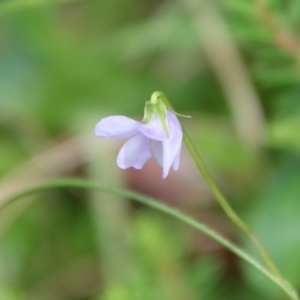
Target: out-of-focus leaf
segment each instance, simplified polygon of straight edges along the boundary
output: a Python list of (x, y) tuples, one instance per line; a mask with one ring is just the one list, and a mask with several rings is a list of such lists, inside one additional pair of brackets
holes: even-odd
[[(273, 175), (255, 206), (249, 209), (247, 213), (248, 223), (261, 240), (279, 268), (284, 276), (293, 284), (296, 289), (300, 287), (300, 276), (299, 278), (300, 266), (299, 254), (300, 252), (300, 220), (299, 216), (300, 206), (300, 171), (300, 161), (298, 156), (293, 159), (288, 159), (282, 162), (280, 167)], [(246, 268), (248, 278), (252, 285), (258, 289), (265, 292), (272, 300), (275, 296), (275, 292), (274, 287), (270, 285), (261, 277), (248, 268)], [(255, 254), (255, 250), (248, 244), (248, 250)]]
[(289, 86), (298, 84), (300, 80), (300, 74), (298, 70), (293, 66), (271, 67), (267, 67), (257, 64), (254, 69), (253, 72), (255, 77), (264, 85), (270, 88), (271, 87), (285, 87), (283, 86), (289, 87)]
[(249, 174), (258, 167), (259, 161), (255, 152), (245, 145), (241, 143), (236, 133), (234, 128), (229, 119), (210, 116), (199, 115), (192, 118), (199, 120), (194, 127), (190, 129), (193, 138), (199, 146), (198, 146), (206, 157), (220, 170), (234, 173), (236, 171), (240, 172), (243, 170)]
[(280, 149), (297, 151), (295, 152), (299, 153), (300, 149), (300, 140), (299, 136), (300, 128), (300, 117), (299, 113), (294, 115), (278, 118), (273, 120), (273, 121), (270, 125), (270, 144), (275, 147)]

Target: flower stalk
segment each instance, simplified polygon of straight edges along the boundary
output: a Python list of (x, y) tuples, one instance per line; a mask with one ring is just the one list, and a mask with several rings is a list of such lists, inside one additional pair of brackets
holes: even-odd
[[(219, 189), (216, 184), (205, 165), (192, 141), (186, 132), (183, 127), (183, 140), (193, 159), (198, 169), (218, 202), (224, 211), (233, 223), (248, 236), (260, 254), (270, 271), (293, 295), (292, 299), (299, 299), (297, 294), (288, 282), (283, 277), (270, 256), (262, 244), (257, 237), (247, 225), (237, 214), (230, 205), (229, 203)], [(173, 107), (167, 98), (163, 93), (159, 92), (155, 92), (157, 97), (161, 98), (170, 110), (174, 111)]]

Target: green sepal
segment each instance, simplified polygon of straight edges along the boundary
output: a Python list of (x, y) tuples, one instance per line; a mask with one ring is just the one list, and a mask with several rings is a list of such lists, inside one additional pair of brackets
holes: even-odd
[(167, 108), (165, 104), (161, 99), (157, 99), (156, 105), (155, 103), (154, 105), (156, 114), (157, 114), (159, 121), (163, 129), (167, 136), (168, 138), (169, 136), (169, 128), (167, 112)]
[(165, 104), (162, 99), (157, 99), (154, 101), (148, 101), (145, 103), (143, 123), (149, 123), (152, 119), (154, 116), (154, 114), (156, 114), (159, 120), (161, 126), (168, 137), (169, 137), (169, 128), (168, 123), (167, 108)]
[(172, 107), (169, 101), (165, 95), (165, 94), (159, 91), (155, 91), (157, 92), (153, 92), (150, 102), (154, 104), (160, 101), (164, 101), (163, 102), (169, 110), (173, 112), (173, 113), (179, 117), (190, 118), (191, 118), (191, 116), (185, 115), (180, 114), (175, 111)]
[(156, 113), (160, 123), (160, 124), (167, 136), (168, 138), (169, 136), (169, 128), (168, 117), (167, 113), (168, 109), (173, 112), (177, 116), (190, 118), (190, 116), (182, 115), (177, 113), (173, 110), (166, 97), (162, 92), (157, 91), (152, 94), (151, 99), (151, 100), (145, 103), (143, 123), (149, 123), (152, 119)]
[(142, 121), (144, 123), (149, 123), (152, 119), (155, 113), (155, 108), (153, 104), (149, 101), (148, 100), (145, 104), (144, 113), (144, 117)]

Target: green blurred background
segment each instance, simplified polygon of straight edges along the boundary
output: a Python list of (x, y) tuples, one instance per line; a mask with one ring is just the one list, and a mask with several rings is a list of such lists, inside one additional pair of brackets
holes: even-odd
[[(197, 218), (257, 256), (246, 238), (235, 229), (221, 211), (196, 169), (187, 151), (183, 148), (180, 171), (171, 173), (166, 180), (161, 180), (161, 170), (152, 159), (142, 171), (117, 169), (115, 159), (123, 142), (94, 139), (93, 127), (102, 117), (115, 114), (126, 115), (141, 121), (144, 104), (155, 90), (164, 91), (179, 113), (192, 115), (192, 119), (182, 120), (217, 182), (235, 208), (258, 235), (285, 276), (296, 288), (300, 288), (300, 38), (300, 2), (296, 0), (226, 0), (222, 1), (184, 0), (125, 1), (117, 0), (52, 1), (44, 0), (1, 0), (0, 9), (0, 202), (13, 193), (34, 184), (61, 177), (77, 177), (134, 190), (152, 196)], [(60, 189), (16, 202), (0, 211), (0, 299), (59, 300), (115, 300), (286, 299), (280, 290), (215, 242), (172, 219), (150, 209), (117, 197), (79, 189)]]

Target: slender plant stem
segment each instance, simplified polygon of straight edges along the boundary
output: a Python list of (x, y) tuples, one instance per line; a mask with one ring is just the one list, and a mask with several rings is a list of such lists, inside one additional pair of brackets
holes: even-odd
[(252, 241), (273, 274), (278, 277), (282, 277), (279, 271), (263, 246), (255, 235), (251, 230), (240, 218), (235, 212), (225, 198), (218, 188), (215, 183), (200, 157), (196, 149), (191, 140), (186, 132), (184, 132), (184, 142), (187, 147), (197, 166), (206, 182), (210, 188), (212, 192), (225, 212), (235, 225), (248, 235)]
[[(235, 212), (219, 189), (216, 184), (202, 160), (201, 157), (193, 143), (184, 129), (183, 130), (183, 139), (185, 144), (196, 164), (198, 169), (220, 205), (223, 209), (227, 215), (235, 225), (245, 233), (251, 240), (265, 262), (272, 274), (286, 286), (286, 288), (297, 295), (297, 294), (287, 281), (283, 277), (268, 253), (262, 244), (257, 237), (241, 218)], [(173, 110), (174, 110), (171, 104), (167, 98), (163, 93), (159, 92), (155, 92), (157, 96), (162, 98), (166, 105)]]
[(0, 210), (15, 201), (25, 197), (34, 195), (52, 189), (72, 187), (73, 188), (82, 188), (99, 190), (106, 193), (110, 193), (118, 195), (138, 202), (164, 213), (177, 219), (212, 238), (231, 251), (246, 262), (251, 265), (264, 275), (271, 281), (274, 283), (293, 300), (299, 300), (297, 294), (284, 283), (284, 282), (274, 275), (242, 249), (238, 247), (218, 233), (209, 227), (199, 222), (177, 210), (176, 210), (156, 201), (156, 200), (121, 188), (117, 188), (89, 181), (77, 179), (68, 179), (63, 179), (58, 180), (34, 186), (21, 191), (4, 200), (0, 206)]

